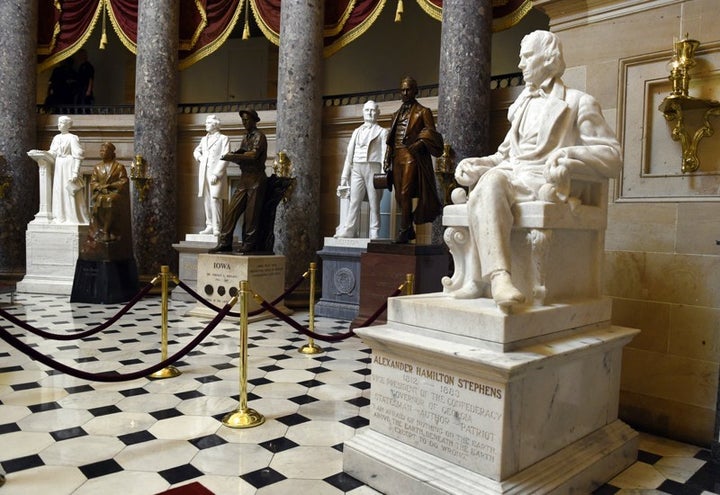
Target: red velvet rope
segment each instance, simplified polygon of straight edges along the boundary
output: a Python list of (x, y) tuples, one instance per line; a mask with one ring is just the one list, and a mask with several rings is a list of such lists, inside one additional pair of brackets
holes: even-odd
[(122, 308), (112, 317), (107, 321), (94, 328), (80, 332), (69, 334), (54, 334), (35, 327), (0, 309), (0, 315), (11, 323), (24, 329), (34, 334), (47, 339), (66, 341), (85, 338), (91, 336), (104, 330), (116, 322), (134, 306), (153, 288), (153, 284), (149, 283), (144, 287)]
[[(301, 325), (291, 318), (275, 308), (272, 304), (267, 302), (261, 297), (256, 295), (260, 300), (261, 306), (278, 318), (288, 324), (299, 332), (309, 337), (319, 340), (330, 342), (335, 342), (342, 341), (357, 334), (352, 330), (342, 334), (326, 335), (328, 334), (319, 334), (310, 330), (306, 327)], [(384, 303), (363, 323), (358, 327), (363, 327), (371, 325), (387, 308), (387, 298)], [(402, 288), (397, 288), (389, 297), (396, 297), (401, 293)]]
[(185, 347), (173, 355), (153, 366), (135, 372), (123, 374), (119, 373), (91, 373), (76, 369), (55, 360), (46, 356), (24, 343), (0, 326), (0, 337), (10, 345), (37, 361), (49, 367), (80, 379), (101, 382), (115, 382), (128, 381), (147, 376), (172, 364), (185, 356), (207, 337), (225, 317), (232, 306), (228, 304), (221, 309), (216, 317)]
[[(178, 281), (177, 285), (201, 303), (210, 309), (217, 312), (220, 308), (204, 298), (182, 281)], [(305, 276), (303, 275), (282, 294), (271, 302), (273, 306), (284, 299), (296, 289), (304, 280)], [(260, 309), (248, 312), (248, 316), (255, 316), (260, 314), (264, 311)], [(241, 317), (240, 313), (230, 312), (229, 311), (228, 316), (235, 317)]]

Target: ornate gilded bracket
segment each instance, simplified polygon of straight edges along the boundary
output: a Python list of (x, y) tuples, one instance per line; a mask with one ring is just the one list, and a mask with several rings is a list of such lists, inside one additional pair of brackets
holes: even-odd
[(436, 169), (435, 173), (438, 181), (443, 192), (443, 205), (452, 204), (451, 197), (451, 193), (454, 188), (459, 187), (454, 177), (455, 167), (455, 154), (450, 145), (448, 144), (444, 144), (443, 153), (436, 161)]
[(278, 178), (285, 179), (289, 179), (289, 184), (283, 195), (282, 202), (286, 203), (289, 199), (294, 189), (296, 181), (296, 177), (292, 177), (292, 163), (285, 150), (278, 152), (273, 164), (273, 172)]
[[(673, 50), (673, 56), (670, 62), (670, 73), (669, 78), (672, 84), (672, 93), (661, 102), (659, 108), (668, 122), (676, 121), (671, 133), (672, 139), (680, 142), (682, 151), (681, 172), (688, 173), (697, 171), (700, 165), (697, 150), (700, 140), (705, 137), (713, 135), (714, 131), (709, 117), (720, 115), (720, 102), (713, 100), (699, 99), (688, 95), (690, 78), (689, 71), (695, 65), (694, 54), (700, 43), (696, 40), (686, 38), (674, 43)], [(685, 113), (694, 110), (703, 111), (703, 123), (694, 133), (686, 128)]]
[[(702, 138), (711, 136), (715, 133), (709, 117), (720, 115), (720, 102), (712, 100), (704, 100), (687, 96), (671, 96), (665, 98), (659, 108), (668, 122), (676, 121), (671, 133), (672, 139), (680, 142), (682, 151), (682, 159), (681, 170), (684, 174), (697, 171), (700, 165), (697, 151), (699, 143)], [(703, 125), (692, 133), (685, 126), (684, 112), (690, 110), (703, 110)]]
[(131, 169), (130, 178), (133, 182), (134, 187), (138, 193), (138, 198), (140, 202), (143, 202), (146, 194), (152, 185), (153, 179), (147, 175), (147, 161), (139, 154), (137, 154), (131, 165)]

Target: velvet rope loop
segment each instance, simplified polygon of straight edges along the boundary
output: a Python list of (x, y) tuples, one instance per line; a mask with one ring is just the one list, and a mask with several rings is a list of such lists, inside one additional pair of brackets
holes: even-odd
[[(356, 335), (353, 330), (340, 334), (329, 335), (325, 334), (319, 334), (310, 330), (276, 308), (274, 303), (269, 303), (257, 293), (253, 292), (253, 296), (259, 303), (263, 309), (269, 312), (289, 325), (297, 331), (311, 338), (328, 342), (336, 342), (341, 341)], [(368, 319), (358, 326), (363, 327), (371, 325), (387, 308), (387, 297), (385, 301)], [(388, 297), (396, 297), (403, 291), (407, 283), (402, 284), (392, 293)]]
[(170, 365), (183, 358), (204, 340), (228, 314), (232, 306), (232, 301), (223, 307), (208, 325), (187, 345), (175, 354), (160, 362), (145, 369), (130, 373), (91, 373), (73, 368), (44, 355), (21, 341), (5, 329), (0, 326), (0, 337), (16, 349), (44, 365), (74, 377), (90, 381), (105, 382), (115, 382), (128, 381), (145, 377)]
[[(217, 312), (221, 309), (203, 297), (182, 281), (178, 280), (177, 285), (202, 304), (212, 310)], [(304, 274), (295, 281), (285, 292), (272, 301), (271, 305), (275, 305), (286, 298), (289, 295), (296, 290), (303, 281), (307, 274)], [(261, 309), (248, 312), (248, 317), (257, 316), (264, 311)], [(236, 317), (240, 317), (240, 314), (235, 312), (229, 312), (227, 316)]]
[(44, 338), (54, 340), (67, 341), (89, 337), (106, 329), (116, 322), (138, 303), (153, 287), (155, 280), (145, 286), (127, 303), (113, 316), (110, 319), (94, 328), (71, 334), (55, 334), (35, 327), (23, 321), (4, 310), (0, 309), (0, 316), (14, 325), (18, 326), (29, 332)]

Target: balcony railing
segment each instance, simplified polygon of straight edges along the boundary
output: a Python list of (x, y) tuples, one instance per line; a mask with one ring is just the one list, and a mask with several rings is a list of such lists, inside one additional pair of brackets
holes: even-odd
[[(251, 108), (258, 110), (275, 110), (278, 102), (274, 99), (244, 101), (200, 103), (184, 103), (178, 105), (178, 113), (185, 114), (204, 114), (237, 112), (242, 109)], [(134, 114), (134, 105), (55, 105), (49, 108), (42, 105), (37, 105), (37, 112), (42, 114), (77, 115), (85, 114), (98, 115), (109, 115)], [(373, 100), (377, 102), (392, 101), (397, 101), (402, 98), (398, 88), (361, 93), (323, 96), (323, 107), (329, 107), (362, 104), (369, 100)], [(519, 86), (523, 84), (522, 74), (517, 73), (493, 76), (490, 85), (492, 90)], [(438, 85), (418, 86), (418, 97), (432, 97), (438, 95)]]

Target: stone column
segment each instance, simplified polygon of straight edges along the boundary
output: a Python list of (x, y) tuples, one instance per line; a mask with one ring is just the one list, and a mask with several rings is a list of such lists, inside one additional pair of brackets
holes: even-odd
[[(488, 153), (487, 147), (489, 132), (492, 20), (492, 0), (444, 0), (443, 5), (439, 70), (438, 111), (438, 129), (443, 135), (445, 143), (450, 145), (455, 154), (455, 163), (468, 156), (482, 156)], [(433, 244), (442, 242), (441, 220), (436, 220), (433, 226)]]
[(278, 207), (276, 226), (276, 253), (285, 255), (287, 260), (286, 284), (291, 284), (307, 270), (310, 262), (316, 260), (316, 254), (320, 247), (319, 203), (321, 160), (320, 144), (322, 112), (321, 77), (322, 64), (324, 0), (282, 0), (278, 77), (277, 124), (277, 151), (285, 150), (292, 163), (296, 184), (288, 202)]
[(37, 2), (24, 0), (3, 0), (0, 4), (0, 16), (3, 26), (3, 32), (0, 36), (0, 122), (0, 233), (0, 278), (19, 279), (25, 270), (25, 234), (27, 225), (38, 210), (38, 175), (37, 166), (27, 155), (27, 151), (36, 147), (36, 64)]
[(138, 190), (134, 189), (132, 206), (134, 251), (141, 279), (157, 275), (161, 265), (170, 265), (173, 271), (176, 267), (176, 254), (171, 244), (176, 241), (177, 123), (178, 90), (179, 3), (175, 0), (140, 0), (138, 7), (138, 24), (135, 96), (135, 155), (140, 154), (147, 161), (147, 172), (152, 182), (142, 201)]

